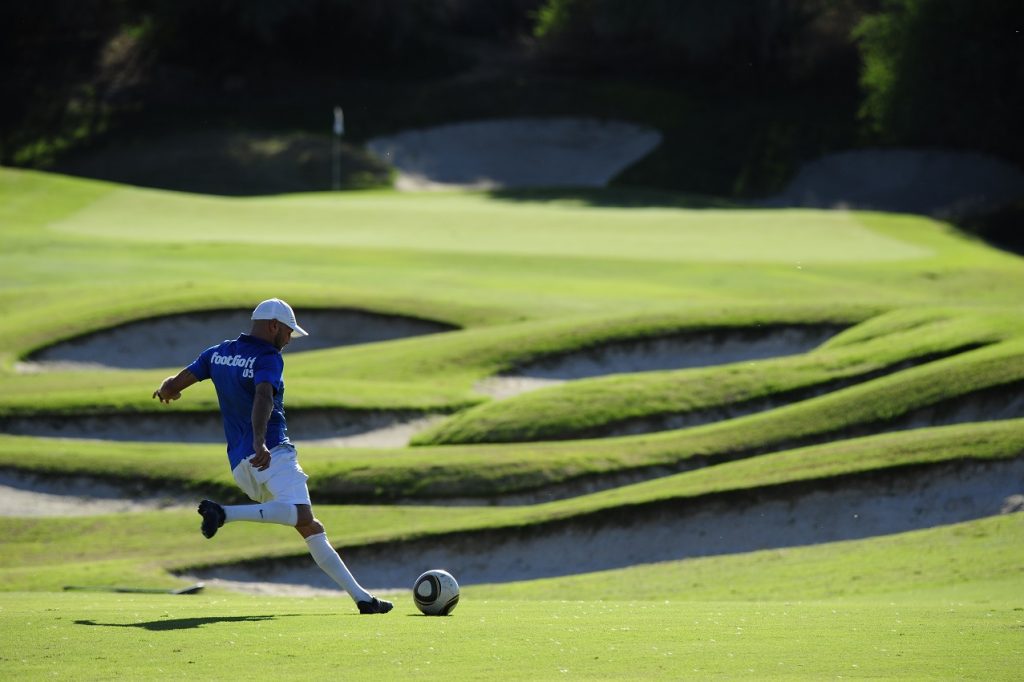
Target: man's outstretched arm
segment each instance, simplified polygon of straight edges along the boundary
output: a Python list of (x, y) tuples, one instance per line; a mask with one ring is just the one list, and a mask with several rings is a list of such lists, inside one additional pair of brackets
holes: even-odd
[(182, 370), (178, 375), (166, 378), (158, 389), (153, 393), (153, 397), (158, 399), (163, 403), (169, 403), (181, 397), (181, 392), (199, 381), (187, 368)]

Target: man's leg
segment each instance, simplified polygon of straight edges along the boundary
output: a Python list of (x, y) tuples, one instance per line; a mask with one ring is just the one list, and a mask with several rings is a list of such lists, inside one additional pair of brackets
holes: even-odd
[(205, 500), (199, 505), (199, 512), (203, 517), (202, 532), (210, 538), (223, 523), (242, 520), (275, 523), (294, 526), (305, 540), (313, 559), (321, 569), (353, 598), (362, 614), (386, 613), (393, 608), (392, 603), (376, 598), (361, 587), (327, 539), (324, 527), (313, 516), (307, 484), (307, 477), (298, 464), (295, 449), (287, 444), (273, 449), (270, 471), (257, 473), (245, 460), (233, 470), (234, 478), (243, 491), (253, 500), (273, 500), (252, 505), (224, 506)]
[(239, 521), (246, 521), (262, 523), (271, 523), (289, 526), (295, 526), (297, 519), (296, 505), (270, 501), (258, 504), (246, 505), (222, 505), (209, 500), (203, 500), (200, 504), (197, 511), (203, 518), (201, 529), (204, 536), (211, 539), (220, 527), (227, 523)]
[(299, 502), (307, 498), (276, 502), (279, 496), (268, 485), (275, 476), (288, 485), (296, 486), (305, 484), (306, 477), (297, 464), (294, 448), (274, 448), (270, 469), (262, 472), (254, 469), (248, 460), (241, 461), (233, 470), (232, 474), (240, 489), (251, 499), (260, 503), (247, 505), (220, 505), (209, 500), (202, 500), (197, 511), (203, 518), (201, 529), (204, 537), (211, 538), (223, 524), (238, 521), (244, 521), (295, 526), (298, 518), (294, 502)]
[(393, 603), (376, 598), (360, 586), (339, 555), (328, 540), (323, 525), (313, 516), (310, 504), (295, 505), (298, 518), (295, 527), (305, 540), (313, 559), (322, 570), (355, 600), (362, 614), (388, 613), (393, 607)]
[(225, 524), (237, 521), (246, 521), (262, 523), (272, 523), (289, 526), (295, 526), (298, 519), (296, 505), (272, 501), (259, 504), (227, 506), (222, 507), (225, 513)]
[[(241, 505), (222, 505), (209, 500), (204, 500), (200, 503), (197, 511), (203, 518), (201, 529), (203, 535), (208, 538), (212, 538), (220, 527), (227, 523), (238, 521), (246, 521), (294, 526), (297, 520), (297, 514), (294, 504), (274, 501), (276, 497), (266, 484), (275, 471), (265, 473), (254, 470), (248, 460), (238, 464), (231, 473), (239, 487), (250, 499), (259, 501), (259, 504)], [(277, 469), (283, 465), (288, 474), (291, 466), (297, 467), (293, 455), (289, 463), (286, 456), (281, 464), (272, 460), (271, 467)]]

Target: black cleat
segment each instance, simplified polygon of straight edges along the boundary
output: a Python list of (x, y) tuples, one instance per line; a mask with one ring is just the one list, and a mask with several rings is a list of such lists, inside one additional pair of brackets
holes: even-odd
[(370, 601), (361, 601), (357, 602), (360, 614), (364, 615), (377, 614), (385, 614), (393, 609), (393, 603), (373, 597)]
[(202, 500), (198, 506), (197, 512), (202, 516), (201, 532), (207, 538), (212, 538), (220, 527), (224, 524), (226, 516), (222, 506), (210, 500)]

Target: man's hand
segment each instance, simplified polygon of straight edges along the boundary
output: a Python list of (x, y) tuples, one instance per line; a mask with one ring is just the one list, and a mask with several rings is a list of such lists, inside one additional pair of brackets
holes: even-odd
[(179, 399), (181, 396), (181, 391), (171, 391), (171, 389), (176, 377), (169, 377), (164, 380), (159, 388), (154, 392), (152, 397), (161, 400), (159, 401), (166, 404)]
[(261, 443), (255, 447), (255, 454), (250, 457), (250, 464), (255, 468), (260, 471), (266, 470), (270, 466), (271, 460), (271, 454), (270, 452), (264, 443)]
[(157, 399), (166, 404), (179, 399), (182, 391), (194, 384), (199, 380), (185, 367), (178, 375), (166, 378), (154, 393), (152, 397)]

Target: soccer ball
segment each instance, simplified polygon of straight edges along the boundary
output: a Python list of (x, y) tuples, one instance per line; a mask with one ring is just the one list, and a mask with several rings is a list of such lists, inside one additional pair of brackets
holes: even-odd
[(459, 585), (453, 576), (445, 570), (434, 569), (425, 572), (416, 579), (413, 588), (413, 596), (416, 605), (423, 614), (444, 616), (449, 615), (458, 603), (460, 595)]

